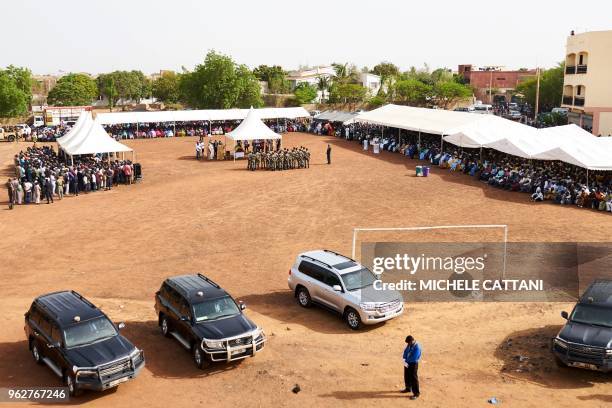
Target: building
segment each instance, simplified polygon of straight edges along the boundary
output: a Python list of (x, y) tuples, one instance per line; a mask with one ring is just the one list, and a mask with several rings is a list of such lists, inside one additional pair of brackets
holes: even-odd
[(496, 95), (504, 96), (508, 100), (518, 84), (532, 78), (536, 78), (537, 72), (535, 69), (506, 70), (500, 66), (493, 66), (481, 67), (476, 69), (471, 65), (467, 64), (458, 66), (458, 74), (464, 78), (465, 82), (473, 87), (476, 99), (492, 103)]
[(566, 50), (564, 84), (562, 106), (569, 109), (568, 117), (569, 121), (591, 131), (596, 135), (612, 135), (612, 31), (598, 31), (576, 34), (572, 31), (571, 35), (567, 38)]
[[(287, 79), (290, 83), (291, 89), (295, 89), (296, 86), (301, 83), (307, 83), (316, 87), (317, 87), (320, 78), (324, 78), (328, 79), (330, 85), (336, 74), (335, 69), (331, 66), (320, 66), (303, 70), (293, 71), (288, 74)], [(381, 85), (381, 78), (377, 75), (369, 73), (359, 73), (358, 78), (359, 83), (368, 90), (371, 96), (377, 94)], [(318, 90), (317, 102), (323, 98), (322, 91)]]
[(381, 77), (378, 75), (370, 73), (360, 73), (359, 78), (361, 83), (368, 91), (370, 95), (375, 95), (379, 92), (381, 85)]

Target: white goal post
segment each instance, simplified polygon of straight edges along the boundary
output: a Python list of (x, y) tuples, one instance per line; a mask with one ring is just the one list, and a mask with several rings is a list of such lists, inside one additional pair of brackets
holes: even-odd
[(353, 228), (352, 251), (352, 258), (355, 259), (356, 255), (356, 248), (357, 236), (359, 232), (374, 231), (410, 231), (429, 230), (452, 229), (470, 229), (493, 228), (498, 228), (503, 229), (503, 245), (504, 249), (503, 258), (503, 265), (502, 276), (505, 276), (506, 266), (507, 245), (508, 233), (508, 225), (504, 224), (493, 224), (489, 225), (483, 224), (479, 224), (475, 225), (459, 225), (437, 226), (404, 227), (360, 228)]

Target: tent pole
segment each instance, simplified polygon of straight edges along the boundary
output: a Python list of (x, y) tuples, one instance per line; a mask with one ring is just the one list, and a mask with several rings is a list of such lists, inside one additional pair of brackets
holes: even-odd
[(590, 169), (586, 168), (586, 185), (588, 189), (589, 183), (589, 170)]
[(418, 148), (420, 148), (421, 142), (421, 133), (419, 130), (418, 135)]
[(443, 134), (441, 134), (441, 149), (440, 153), (444, 152), (443, 151)]

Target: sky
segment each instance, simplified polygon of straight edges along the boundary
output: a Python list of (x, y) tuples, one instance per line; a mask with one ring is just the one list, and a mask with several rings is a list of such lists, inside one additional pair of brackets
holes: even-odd
[(116, 70), (142, 70), (146, 75), (163, 69), (180, 70), (183, 66), (190, 69), (202, 62), (207, 51), (213, 49), (253, 68), (259, 64), (280, 65), (289, 70), (305, 65), (325, 65), (335, 62), (351, 62), (360, 67), (371, 67), (382, 61), (389, 61), (406, 70), (413, 66), (422, 67), (426, 62), (431, 69), (445, 67), (456, 70), (458, 64), (472, 64), (476, 66), (499, 65), (510, 69), (553, 66), (564, 59), (566, 38), (571, 31), (612, 30), (612, 2), (608, 0), (512, 0), (508, 1), (450, 0), (420, 1), (399, 0), (353, 1), (327, 0), (261, 0), (249, 1), (215, 0), (9, 0), (0, 5), (0, 68), (11, 64), (28, 67), (36, 74), (55, 74), (63, 72), (86, 72), (94, 74)]

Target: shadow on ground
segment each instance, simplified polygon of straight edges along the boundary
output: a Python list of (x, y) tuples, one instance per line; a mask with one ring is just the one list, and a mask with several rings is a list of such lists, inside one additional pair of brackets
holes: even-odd
[(514, 332), (505, 338), (495, 351), (495, 356), (503, 362), (501, 373), (504, 377), (519, 381), (531, 382), (548, 388), (567, 389), (588, 388), (598, 383), (610, 382), (612, 378), (610, 374), (573, 368), (558, 366), (551, 351), (551, 340), (562, 327), (557, 325), (550, 325), (542, 327)]

